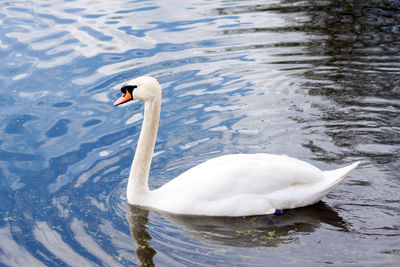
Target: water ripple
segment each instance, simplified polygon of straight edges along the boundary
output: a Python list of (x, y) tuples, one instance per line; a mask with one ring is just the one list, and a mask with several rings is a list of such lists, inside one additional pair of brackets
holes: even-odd
[[(116, 266), (160, 264), (164, 266), (191, 265), (265, 265), (266, 260), (273, 265), (305, 265), (350, 264), (361, 265), (390, 265), (398, 261), (398, 214), (400, 113), (399, 92), (399, 6), (398, 1), (225, 1), (116, 1), (112, 2), (81, 0), (44, 2), (6, 1), (0, 3), (0, 55), (3, 60), (0, 66), (0, 132), (0, 236), (0, 264), (19, 266), (30, 264), (41, 266)], [(150, 175), (150, 188), (156, 188), (193, 166), (211, 157), (229, 153), (257, 152), (284, 153), (312, 162), (325, 169), (357, 160), (363, 163), (336, 190), (316, 206), (285, 212), (284, 216), (264, 216), (232, 219), (173, 216), (126, 205), (125, 190), (130, 166), (141, 125), (143, 108), (139, 103), (115, 110), (111, 103), (119, 93), (119, 87), (127, 80), (141, 75), (155, 75), (164, 88), (159, 132)]]

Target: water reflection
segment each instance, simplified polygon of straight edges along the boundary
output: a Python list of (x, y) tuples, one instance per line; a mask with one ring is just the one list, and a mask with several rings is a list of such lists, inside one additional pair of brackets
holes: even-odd
[(149, 210), (142, 208), (138, 206), (128, 205), (128, 210), (127, 217), (130, 227), (130, 231), (132, 236), (135, 240), (137, 244), (136, 254), (138, 258), (142, 264), (142, 266), (154, 266), (153, 258), (157, 252), (149, 245), (149, 242), (152, 238), (147, 231), (147, 226), (148, 220)]
[[(301, 235), (313, 232), (324, 224), (331, 225), (341, 231), (347, 231), (346, 222), (331, 208), (323, 202), (319, 202), (313, 206), (285, 211), (282, 216), (269, 215), (265, 216), (237, 217), (216, 217), (196, 216), (178, 215), (162, 213), (161, 215), (168, 220), (171, 224), (182, 227), (190, 235), (201, 241), (232, 247), (276, 247), (297, 241)], [(149, 210), (143, 207), (132, 205), (128, 205), (127, 218), (130, 226), (131, 234), (137, 244), (136, 254), (138, 258), (144, 266), (154, 266), (153, 258), (156, 252), (148, 243), (152, 238), (147, 230), (147, 225), (149, 221)]]
[[(350, 158), (370, 161), (374, 164), (379, 164), (388, 171), (396, 169), (392, 174), (399, 178), (398, 172), (400, 149), (398, 145), (400, 118), (400, 80), (399, 76), (400, 70), (400, 26), (400, 1), (352, 1), (281, 0), (279, 4), (246, 4), (235, 6), (218, 7), (214, 10), (221, 15), (265, 14), (267, 16), (272, 13), (279, 14), (283, 21), (256, 25), (249, 27), (234, 27), (221, 31), (225, 35), (261, 34), (266, 36), (272, 34), (286, 36), (275, 42), (266, 41), (249, 46), (236, 46), (235, 50), (271, 49), (273, 57), (265, 63), (277, 65), (281, 71), (292, 73), (298, 77), (299, 90), (313, 97), (312, 107), (317, 109), (320, 113), (313, 110), (307, 114), (294, 115), (290, 117), (303, 125), (303, 130), (314, 134), (301, 145), (311, 150), (316, 160), (330, 162), (335, 161), (340, 165)], [(335, 146), (319, 141), (322, 135), (327, 135)], [(294, 36), (288, 40), (287, 36)], [(298, 111), (303, 112), (301, 106)]]
[[(304, 146), (309, 148), (321, 158), (329, 161), (352, 157), (363, 159), (367, 158), (375, 163), (382, 164), (398, 164), (399, 152), (398, 142), (400, 135), (397, 127), (400, 123), (400, 92), (399, 88), (400, 80), (399, 76), (400, 70), (399, 60), (400, 54), (399, 1), (308, 1), (312, 9), (305, 9), (299, 6), (297, 10), (308, 18), (303, 23), (303, 29), (309, 36), (310, 41), (304, 43), (304, 51), (300, 54), (305, 57), (317, 57), (321, 59), (305, 62), (309, 66), (299, 75), (307, 79), (302, 84), (302, 89), (312, 96), (320, 96), (331, 101), (330, 105), (319, 103), (314, 104), (322, 113), (319, 118), (325, 122), (325, 132), (340, 150), (330, 154), (320, 145), (313, 143), (305, 143)], [(313, 125), (314, 130), (321, 125)]]
[[(360, 160), (364, 163), (325, 199), (345, 220), (324, 204), (288, 212), (282, 217), (266, 216), (227, 220), (168, 216), (147, 211), (128, 213), (132, 234), (138, 242), (137, 256), (145, 266), (153, 265), (153, 259), (177, 265), (217, 265), (225, 258), (224, 265), (263, 265), (267, 259), (271, 265), (290, 265), (285, 260), (294, 258), (305, 265), (344, 264), (367, 265), (375, 261), (377, 266), (398, 261), (400, 164), (400, 64), (400, 1), (353, 0), (189, 1), (178, 5), (176, 1), (119, 1), (92, 5), (86, 0), (36, 3), (28, 7), (21, 1), (1, 1), (0, 53), (4, 62), (0, 67), (0, 107), (2, 112), (0, 150), (0, 233), (7, 241), (0, 244), (0, 264), (25, 266), (29, 263), (50, 266), (83, 262), (87, 265), (130, 265), (136, 262), (125, 218), (125, 186), (140, 123), (112, 109), (113, 90), (124, 80), (141, 75), (155, 75), (165, 86), (162, 119), (154, 163), (152, 186), (157, 187), (213, 153), (261, 152), (286, 153), (327, 166)], [(213, 251), (227, 246), (232, 249), (224, 254)], [(129, 112), (139, 112), (139, 106), (129, 106)], [(66, 257), (65, 251), (74, 251), (75, 257)], [(321, 240), (321, 247), (316, 246), (314, 240)]]

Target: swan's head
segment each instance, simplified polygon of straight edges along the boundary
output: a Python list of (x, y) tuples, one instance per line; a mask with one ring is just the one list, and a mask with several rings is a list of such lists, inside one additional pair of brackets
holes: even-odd
[(141, 100), (145, 102), (151, 102), (157, 100), (161, 100), (161, 86), (155, 78), (143, 76), (133, 79), (129, 81), (121, 87), (122, 96), (114, 102), (115, 106), (128, 102), (132, 100)]

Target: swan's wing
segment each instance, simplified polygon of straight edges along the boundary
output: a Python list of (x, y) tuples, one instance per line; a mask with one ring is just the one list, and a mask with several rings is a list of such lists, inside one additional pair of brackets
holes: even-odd
[(233, 194), (242, 193), (267, 193), (283, 189), (293, 184), (303, 184), (319, 182), (323, 178), (321, 170), (303, 161), (292, 158), (285, 155), (257, 154), (235, 154), (218, 157), (207, 161), (192, 168), (187, 171), (163, 186), (166, 189), (170, 190), (179, 188), (195, 192), (198, 192), (203, 189), (217, 196), (217, 193)]
[(170, 210), (176, 213), (198, 213), (199, 211), (191, 212), (186, 210), (188, 206), (195, 210), (196, 207), (209, 209), (222, 210), (231, 214), (238, 210), (245, 209), (249, 212), (249, 206), (254, 206), (254, 209), (262, 209), (262, 213), (267, 213), (266, 210), (270, 206), (268, 196), (273, 193), (281, 191), (295, 185), (308, 184), (313, 184), (322, 180), (323, 176), (321, 170), (305, 162), (282, 155), (258, 154), (237, 154), (233, 155), (228, 155), (212, 159), (192, 168), (153, 192), (154, 200), (160, 202), (154, 205), (166, 210)]

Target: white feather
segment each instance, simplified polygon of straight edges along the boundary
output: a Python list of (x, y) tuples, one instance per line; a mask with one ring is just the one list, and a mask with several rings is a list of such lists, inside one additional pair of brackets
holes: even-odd
[(310, 205), (319, 201), (329, 192), (353, 169), (357, 166), (358, 162), (343, 168), (331, 171), (322, 171), (306, 162), (283, 155), (261, 154), (239, 154), (227, 155), (211, 159), (188, 170), (158, 189), (152, 191), (148, 190), (148, 175), (157, 132), (161, 101), (161, 87), (154, 78), (146, 77), (140, 77), (129, 82), (129, 84), (137, 86), (134, 92), (135, 97), (145, 102), (145, 111), (144, 120), (129, 178), (127, 190), (127, 197), (130, 204), (139, 205), (177, 214), (203, 215), (210, 216), (242, 216), (268, 214), (274, 213), (276, 209), (288, 209)]

